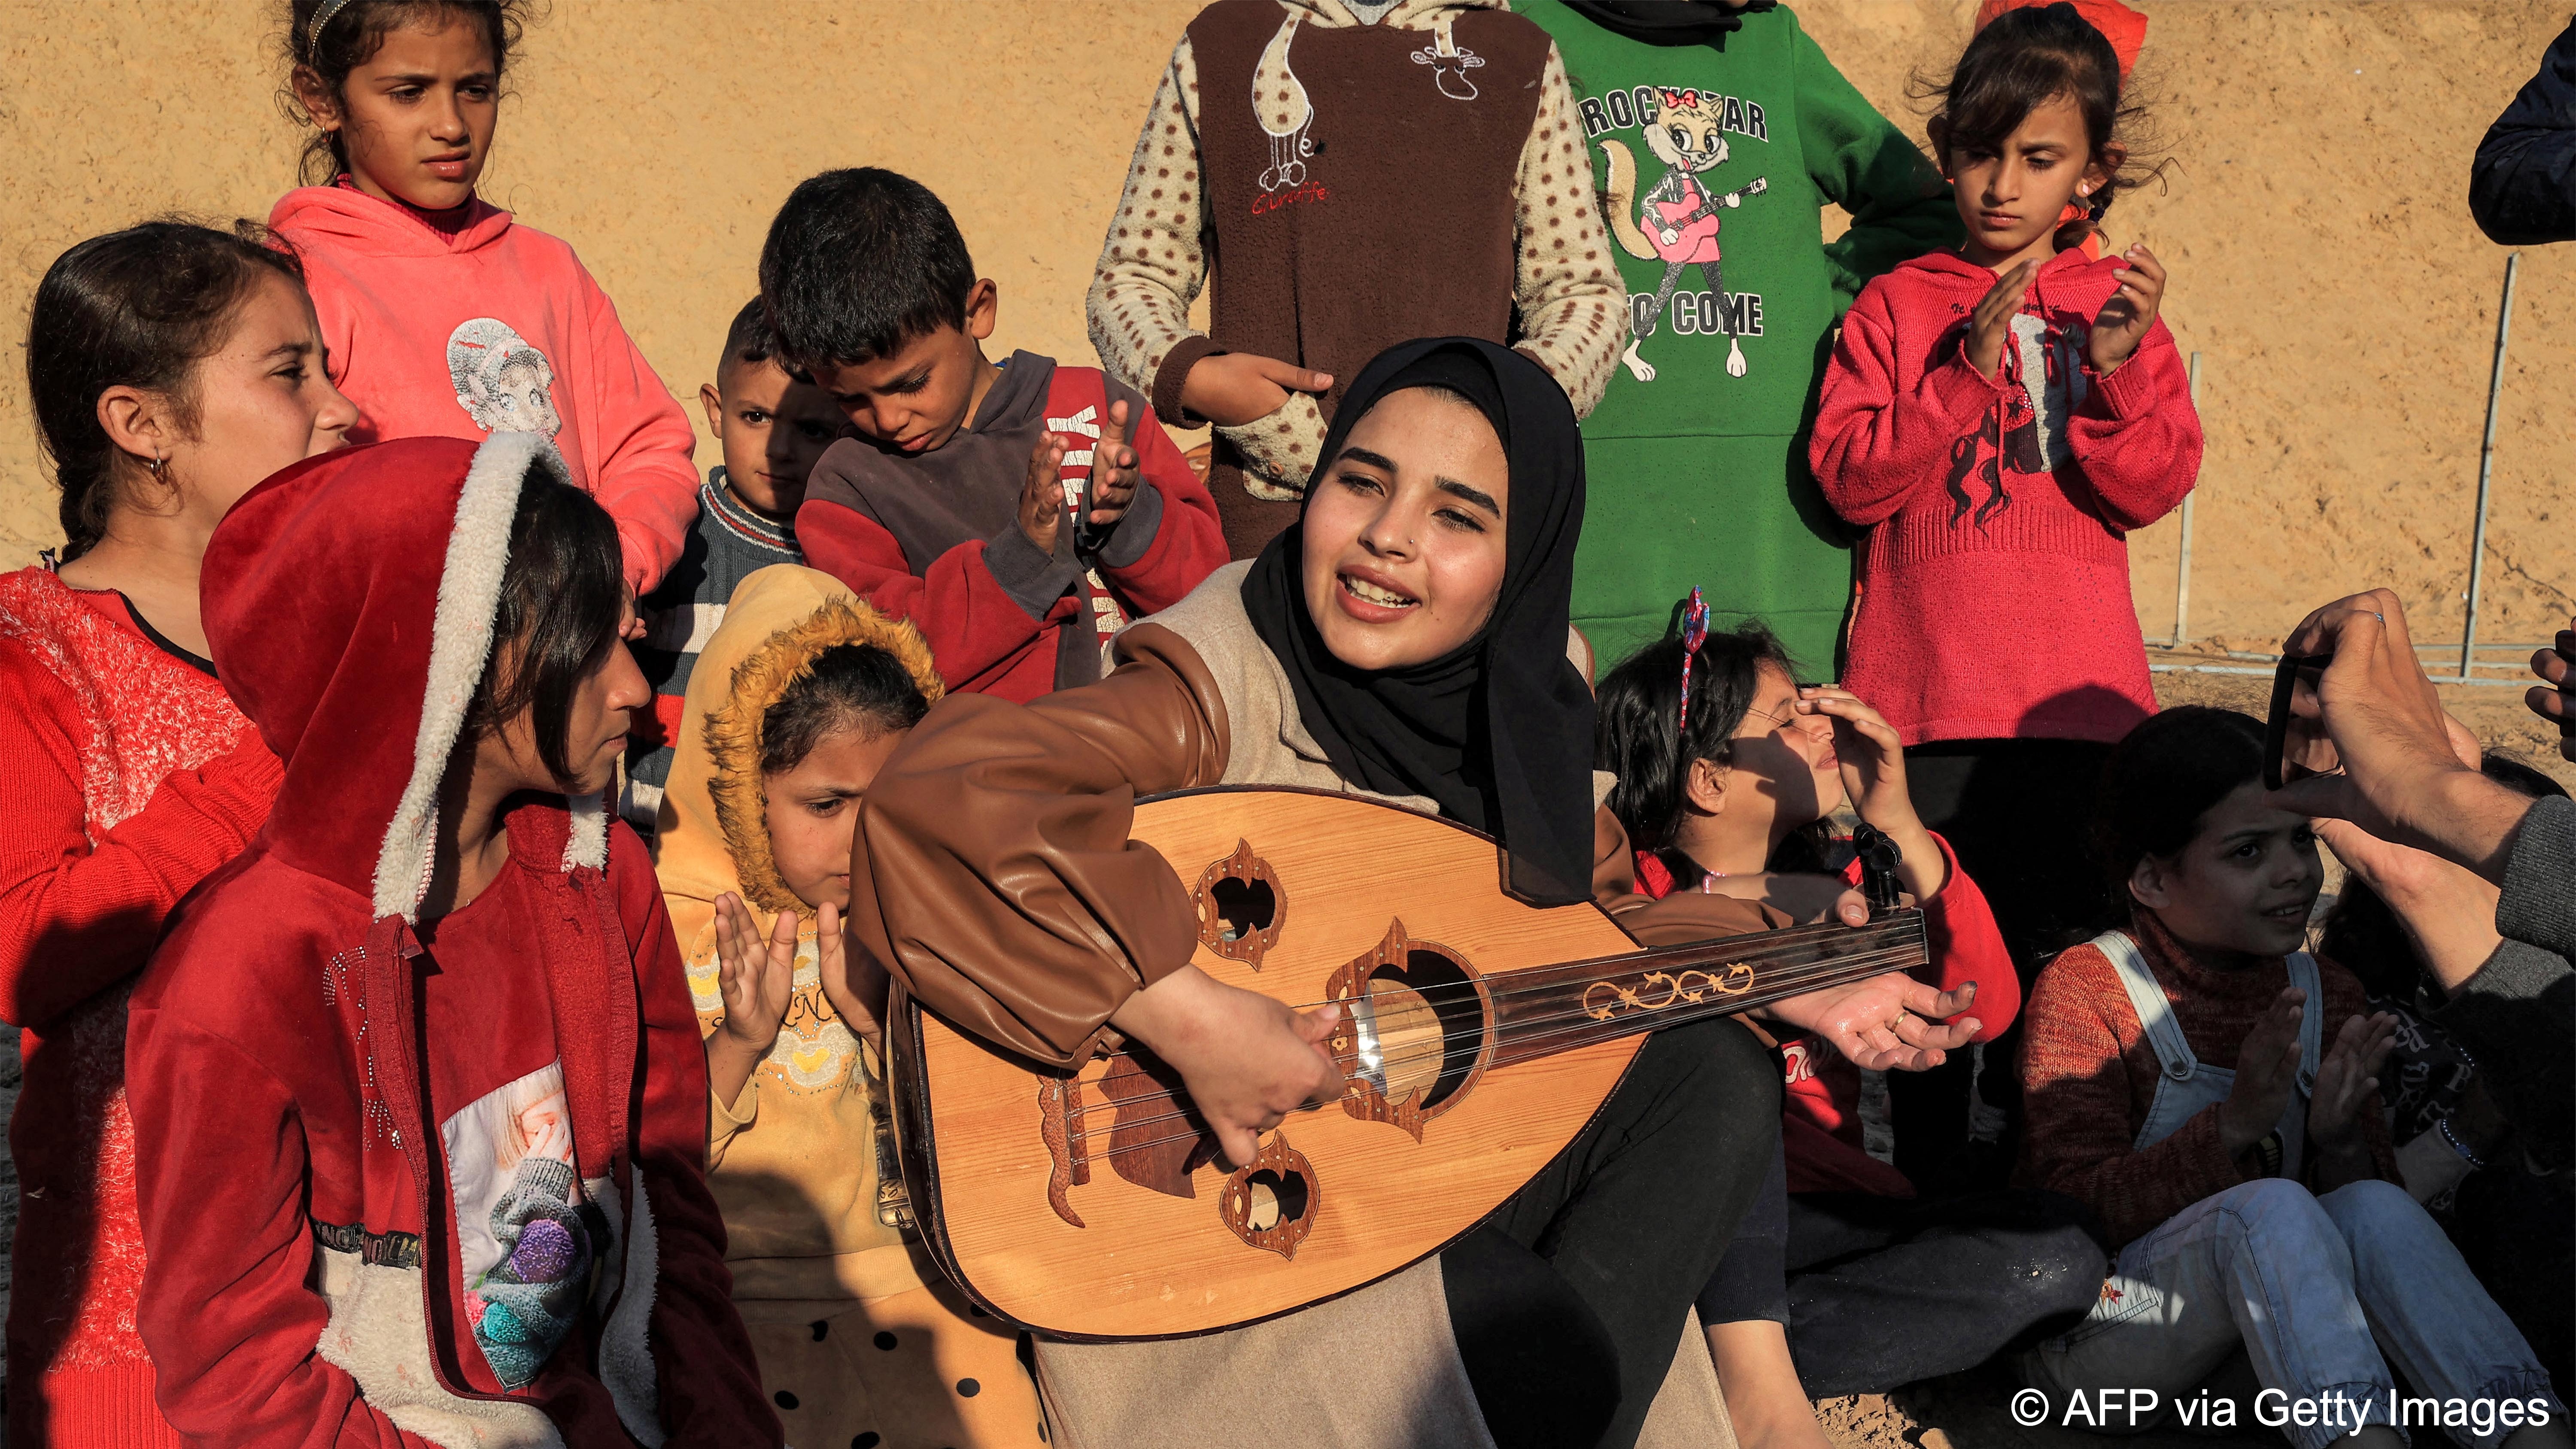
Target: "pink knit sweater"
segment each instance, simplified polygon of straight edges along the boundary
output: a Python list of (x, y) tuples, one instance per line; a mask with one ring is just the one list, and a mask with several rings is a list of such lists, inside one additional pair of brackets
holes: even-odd
[(1866, 527), (1845, 684), (1885, 712), (1907, 745), (1956, 738), (2060, 738), (2115, 742), (2156, 707), (2129, 587), (2125, 535), (2172, 510), (2195, 483), (2203, 441), (2173, 337), (2159, 320), (2128, 361), (2104, 378), (2085, 359), (2090, 322), (2117, 287), (2117, 265), (2068, 250), (2040, 269), (1992, 380), (1965, 359), (1966, 317), (1995, 282), (1994, 273), (1945, 251), (1916, 259), (1870, 283), (1850, 311), (1824, 382), (1810, 459), (1827, 500), (1848, 522)]

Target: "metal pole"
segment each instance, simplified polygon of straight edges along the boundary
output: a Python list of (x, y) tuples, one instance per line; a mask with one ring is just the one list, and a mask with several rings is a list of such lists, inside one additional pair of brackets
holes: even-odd
[[(2179, 649), (2186, 640), (2189, 600), (2193, 522), (2193, 493), (2186, 492), (2181, 505), (2180, 522), (2180, 543), (2173, 643)], [(2197, 411), (2200, 394), (2201, 354), (2196, 350), (2189, 355), (2189, 398)]]
[(2484, 555), (2492, 468), (2501, 390), (2504, 374), (2519, 252), (2508, 255), (2498, 322), (2478, 480), (2470, 582), (2459, 673), (2461, 683), (2471, 678), (2482, 586)]

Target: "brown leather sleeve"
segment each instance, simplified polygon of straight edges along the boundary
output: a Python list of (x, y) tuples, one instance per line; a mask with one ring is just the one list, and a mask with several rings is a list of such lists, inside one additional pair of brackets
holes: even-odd
[(1184, 885), (1157, 851), (1129, 839), (1136, 797), (1219, 782), (1229, 753), (1228, 720), (1216, 686), (1196, 651), (1167, 629), (1144, 623), (1121, 636), (1118, 668), (1098, 682), (1018, 705), (978, 694), (943, 698), (888, 761), (864, 796), (852, 859), (852, 929), (921, 1001), (960, 1029), (1041, 1061), (1069, 1066), (1089, 1058), (1114, 1012), (1130, 995), (1189, 962), (1197, 927)]
[(1658, 901), (1635, 891), (1634, 860), (1623, 827), (1606, 805), (1596, 811), (1594, 885), (1596, 901), (1633, 937), (1646, 946), (1665, 946), (1786, 927), (1795, 923), (1776, 908), (1731, 897), (1679, 891)]

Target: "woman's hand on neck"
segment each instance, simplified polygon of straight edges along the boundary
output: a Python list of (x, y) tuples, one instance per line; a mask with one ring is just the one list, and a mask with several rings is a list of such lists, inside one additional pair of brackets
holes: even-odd
[(63, 582), (76, 589), (121, 591), (158, 632), (182, 648), (204, 657), (209, 651), (201, 620), (199, 597), (200, 563), (217, 520), (198, 518), (186, 507), (163, 515), (132, 507), (118, 507), (111, 516), (100, 541), (58, 570)]

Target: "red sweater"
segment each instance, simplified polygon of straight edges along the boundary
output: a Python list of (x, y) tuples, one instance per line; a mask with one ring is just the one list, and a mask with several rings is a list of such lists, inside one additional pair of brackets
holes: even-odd
[(133, 1128), (124, 1099), (125, 999), (177, 898), (242, 850), (268, 811), (281, 769), (214, 678), (151, 643), (116, 594), (73, 591), (43, 568), (0, 576), (0, 735), (11, 747), (0, 759), (0, 1017), (24, 1029), (25, 1081), (9, 1131), (22, 1191), (7, 1339), (11, 1437), (32, 1445), (175, 1444), (152, 1402), (152, 1372), (134, 1321), (143, 1257), (135, 1200)]
[(1957, 738), (2064, 738), (2113, 743), (2156, 708), (2128, 579), (2125, 535), (2175, 508), (2196, 480), (2203, 440), (2171, 333), (2157, 321), (2130, 359), (2105, 378), (2084, 359), (2090, 322), (2117, 287), (2117, 264), (2065, 251), (2040, 269), (1992, 380), (1965, 360), (1966, 319), (1996, 276), (1948, 251), (1920, 257), (1869, 283), (1847, 317), (1822, 389), (1810, 460), (1827, 500), (1845, 520), (1866, 528), (1845, 684), (1881, 708), (1907, 745)]
[[(1881, 1196), (1912, 1197), (1916, 1188), (1900, 1171), (1866, 1153), (1858, 1108), (1861, 1081), (1858, 1067), (1821, 1039), (1802, 1037), (1782, 1041), (1785, 1072), (1783, 1139), (1789, 1192), (1862, 1192)], [(1971, 1012), (1982, 1023), (1974, 1042), (1989, 1042), (2012, 1024), (2021, 1004), (2018, 978), (1982, 890), (1961, 870), (1947, 841), (1936, 835), (1950, 870), (1943, 889), (1923, 905), (1933, 984), (1945, 992), (1974, 981), (1978, 990)], [(1660, 899), (1677, 887), (1671, 872), (1653, 853), (1638, 852), (1636, 879), (1641, 893)], [(1844, 878), (1856, 888), (1862, 881), (1857, 859), (1845, 868)]]
[[(2133, 1146), (2161, 1079), (2160, 1062), (2108, 957), (2088, 943), (2056, 956), (2034, 985), (2022, 1049), (2026, 1118), (2018, 1181), (2079, 1199), (2097, 1212), (2116, 1247), (2136, 1239), (2192, 1204), (2247, 1180), (2221, 1147), (2216, 1106), (2204, 1109), (2163, 1140), (2140, 1151)], [(2155, 971), (2195, 1059), (2210, 1067), (2233, 1070), (2244, 1036), (2288, 982), (2286, 961), (2278, 957), (2254, 969), (2218, 972), (2194, 964), (2151, 915), (2130, 931)], [(2338, 964), (2319, 960), (2326, 1044), (2344, 1021), (2368, 1010), (2359, 982)], [(2382, 1176), (2395, 1181), (2395, 1162), (2376, 1090), (2360, 1109), (2364, 1135)]]
[[(1030, 452), (1045, 431), (1074, 438), (1060, 476), (1070, 488), (1091, 476), (1086, 430), (1096, 436), (1112, 393), (1098, 369), (1061, 366), (1034, 354), (1018, 353), (969, 427), (937, 451), (915, 458), (883, 453), (861, 439), (843, 438), (816, 464), (794, 530), (810, 565), (834, 576), (889, 617), (907, 618), (923, 632), (950, 693), (987, 693), (1022, 704), (1050, 692), (1063, 680), (1060, 650), (1099, 648), (1124, 621), (1175, 605), (1229, 557), (1214, 500), (1141, 398), (1120, 387), (1114, 395), (1129, 400), (1143, 487), (1104, 551), (1089, 561), (1076, 557), (1068, 518), (1055, 557), (1042, 556), (1018, 529), (1014, 515)], [(971, 535), (918, 558), (909, 554), (897, 531), (942, 538)], [(927, 500), (886, 496), (902, 489), (922, 490)]]

